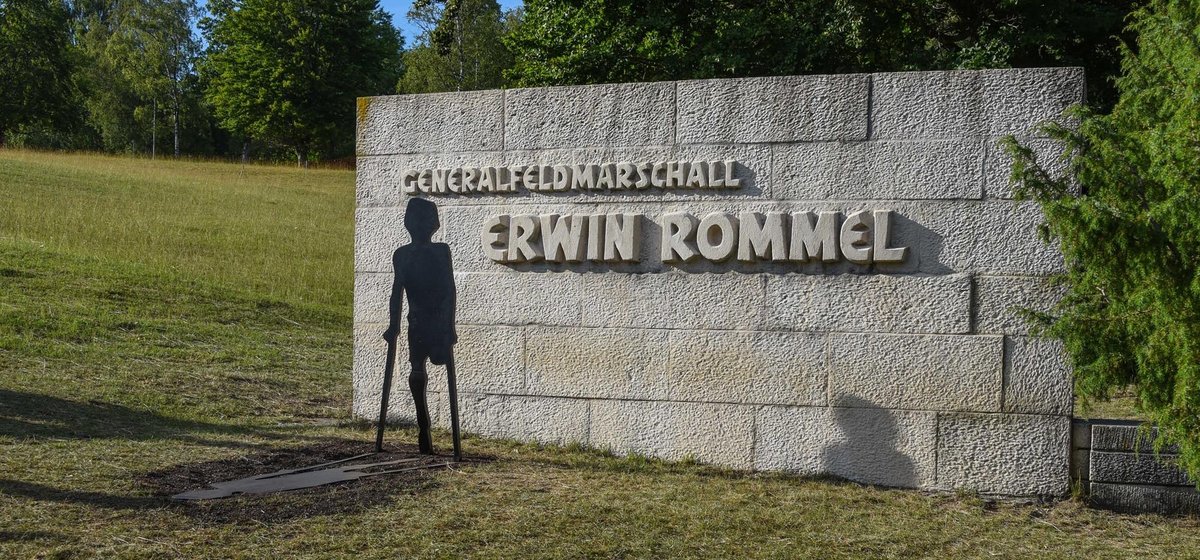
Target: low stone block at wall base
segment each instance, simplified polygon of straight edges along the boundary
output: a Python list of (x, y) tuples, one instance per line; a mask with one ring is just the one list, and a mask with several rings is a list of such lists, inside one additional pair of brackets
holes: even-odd
[(831, 475), (862, 483), (893, 487), (928, 488), (934, 486), (936, 418), (935, 412), (891, 410), (876, 408), (848, 408), (763, 406), (758, 409), (755, 449), (755, 468), (761, 470), (784, 471), (802, 475)]
[(1092, 482), (1090, 486), (1090, 505), (1130, 513), (1150, 513), (1171, 514), (1200, 513), (1200, 493), (1193, 487), (1098, 483)]
[(752, 406), (724, 404), (636, 401), (597, 400), (592, 402), (591, 427), (589, 444), (600, 449), (607, 449), (619, 454), (632, 452), (672, 460), (692, 458), (705, 463), (740, 469), (752, 469), (754, 410)]
[(938, 486), (945, 490), (960, 489), (974, 490), (984, 494), (1013, 495), (1064, 496), (1069, 488), (1069, 441), (1071, 422), (1070, 417), (1005, 414), (974, 414), (940, 413), (938, 420)]
[(1174, 462), (1176, 457), (1172, 455), (1156, 456), (1153, 452), (1132, 453), (1092, 451), (1090, 455), (1089, 481), (1100, 483), (1134, 483), (1152, 485), (1187, 486), (1191, 484), (1186, 475)]
[[(463, 431), (491, 438), (510, 439), (560, 445), (588, 442), (589, 401), (580, 399), (566, 399), (539, 397), (471, 394), (459, 394), (460, 426)], [(438, 401), (435, 425), (446, 429), (450, 427), (448, 396), (444, 393), (429, 399)]]

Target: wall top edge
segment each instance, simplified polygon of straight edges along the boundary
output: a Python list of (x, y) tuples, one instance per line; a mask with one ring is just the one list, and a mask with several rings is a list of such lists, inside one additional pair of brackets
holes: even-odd
[(947, 70), (860, 73), (830, 74), (809, 74), (678, 80), (643, 82), (617, 82), (594, 84), (566, 85), (523, 88), (508, 88), (416, 94), (401, 94), (357, 97), (358, 101), (370, 103), (392, 99), (445, 98), (460, 96), (483, 96), (488, 94), (513, 93), (537, 90), (563, 90), (581, 88), (608, 88), (620, 86), (635, 86), (679, 84), (689, 84), (756, 81), (821, 80), (836, 78), (870, 77), (875, 78), (894, 76), (898, 77), (903, 76), (909, 77), (923, 75), (957, 75), (961, 76), (1058, 72), (1077, 73), (1081, 80), (1086, 69), (1079, 66), (1064, 66), (1062, 67), (1035, 67), (965, 70), (961, 69)]

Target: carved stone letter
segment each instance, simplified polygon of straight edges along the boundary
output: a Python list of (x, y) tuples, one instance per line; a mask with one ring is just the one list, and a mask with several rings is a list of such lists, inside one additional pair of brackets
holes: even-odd
[(814, 217), (811, 211), (791, 214), (791, 237), (789, 259), (794, 261), (805, 262), (814, 257), (824, 262), (836, 262), (839, 258), (837, 246), (838, 241), (837, 234), (837, 212), (820, 212), (814, 223)]

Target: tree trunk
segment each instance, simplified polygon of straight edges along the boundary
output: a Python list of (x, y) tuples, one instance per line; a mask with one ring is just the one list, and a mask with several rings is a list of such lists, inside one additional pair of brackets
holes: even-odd
[(156, 155), (156, 143), (157, 121), (157, 97), (152, 102), (152, 139), (151, 154), (153, 160)]
[(174, 149), (174, 157), (179, 158), (181, 154), (180, 147), (180, 127), (179, 123), (180, 109), (179, 93), (177, 89), (173, 93), (173, 115)]
[(241, 158), (242, 164), (246, 164), (248, 162), (249, 148), (249, 140), (244, 140), (242, 150)]

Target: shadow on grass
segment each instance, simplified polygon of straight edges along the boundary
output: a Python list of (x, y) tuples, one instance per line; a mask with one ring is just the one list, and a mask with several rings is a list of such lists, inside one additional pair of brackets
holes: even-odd
[[(53, 502), (116, 510), (145, 510), (158, 509), (182, 515), (207, 524), (271, 524), (318, 516), (351, 514), (398, 500), (415, 499), (438, 485), (437, 470), (419, 470), (366, 478), (319, 487), (258, 496), (246, 496), (194, 502), (175, 502), (169, 496), (182, 492), (206, 487), (211, 483), (323, 463), (373, 451), (373, 442), (338, 439), (305, 447), (276, 449), (229, 459), (177, 465), (137, 476), (134, 481), (149, 495), (129, 496), (90, 491), (63, 489), (22, 481), (0, 479), (0, 494), (46, 502)], [(370, 457), (373, 462), (415, 456), (418, 449), (411, 445), (388, 445), (389, 451)]]
[[(141, 411), (115, 404), (92, 400), (81, 402), (43, 395), (0, 389), (0, 436), (9, 436), (19, 439), (103, 439), (107, 438), (132, 440), (171, 439), (207, 446), (231, 448), (264, 448), (264, 444), (236, 439), (250, 437), (268, 440), (297, 439), (297, 435), (281, 430), (273, 430), (178, 419), (146, 411)], [(304, 437), (312, 441), (322, 441), (329, 438), (317, 437)]]

